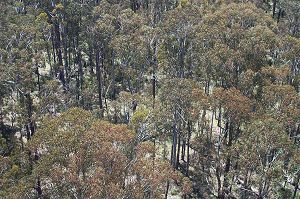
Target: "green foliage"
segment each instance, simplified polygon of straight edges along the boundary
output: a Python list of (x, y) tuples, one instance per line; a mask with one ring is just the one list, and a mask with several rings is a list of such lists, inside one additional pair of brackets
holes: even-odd
[(277, 197), (281, 199), (282, 198), (283, 199), (288, 198), (292, 198), (293, 194), (291, 190), (284, 188), (280, 188), (278, 191)]
[(141, 108), (134, 112), (134, 113), (131, 118), (130, 124), (134, 126), (134, 129), (138, 129), (146, 120), (149, 114), (149, 110), (145, 108)]
[(300, 152), (300, 74), (299, 69), (300, 39), (300, 8), (298, 0), (249, 1), (167, 0), (141, 0), (61, 1), (16, 1), (0, 1), (0, 159), (0, 198), (145, 198), (149, 199), (166, 197), (171, 194), (184, 198), (292, 198), (299, 179)]
[(181, 6), (184, 7), (189, 3), (189, 0), (181, 0), (180, 3)]

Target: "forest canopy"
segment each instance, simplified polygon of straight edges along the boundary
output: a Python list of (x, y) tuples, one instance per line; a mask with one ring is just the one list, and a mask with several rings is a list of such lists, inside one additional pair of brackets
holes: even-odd
[(300, 199), (300, 0), (44, 0), (0, 0), (0, 198), (10, 199), (59, 198), (81, 199), (94, 198), (108, 199), (205, 198), (218, 198), (265, 199), (269, 198)]

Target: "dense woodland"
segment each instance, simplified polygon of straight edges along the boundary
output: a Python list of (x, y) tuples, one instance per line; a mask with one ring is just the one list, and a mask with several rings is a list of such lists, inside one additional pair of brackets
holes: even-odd
[(140, 199), (173, 198), (264, 199), (271, 198), (300, 199), (300, 0), (0, 0), (0, 198), (7, 199), (61, 198), (80, 199)]

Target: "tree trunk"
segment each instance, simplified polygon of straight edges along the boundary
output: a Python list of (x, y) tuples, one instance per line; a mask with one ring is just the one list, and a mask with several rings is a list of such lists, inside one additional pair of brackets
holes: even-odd
[(40, 77), (39, 68), (37, 64), (36, 67), (36, 73), (37, 77), (38, 89), (39, 93), (41, 90)]
[[(55, 41), (54, 28), (52, 28), (51, 31), (51, 35), (52, 49), (53, 57), (53, 61), (54, 65), (56, 63), (56, 59), (55, 46)], [(54, 71), (50, 71), (51, 75), (52, 73), (55, 78), (56, 76), (57, 70), (58, 69), (54, 68)]]
[(224, 197), (222, 190), (221, 175), (221, 173), (219, 163), (217, 163), (216, 168), (216, 175), (218, 187), (218, 197), (216, 198), (220, 199), (223, 199)]
[(70, 79), (69, 76), (69, 69), (68, 52), (68, 48), (67, 44), (68, 46), (67, 37), (67, 27), (63, 27), (62, 36), (63, 44), (64, 64), (65, 76), (66, 82), (66, 86), (68, 87)]
[(26, 126), (27, 134), (27, 139), (29, 139), (34, 135), (35, 131), (34, 122), (32, 120), (32, 99), (30, 93), (26, 93), (25, 95), (25, 99), (27, 111), (27, 122)]
[(185, 77), (184, 76), (184, 67), (185, 51), (185, 38), (180, 38), (179, 41), (180, 45), (178, 46), (180, 46), (179, 51), (179, 75), (177, 75), (181, 78)]
[(92, 47), (89, 47), (89, 58), (88, 62), (90, 67), (90, 75), (93, 76), (94, 74), (94, 70), (93, 65), (94, 67), (93, 58), (93, 51)]
[(79, 103), (83, 108), (84, 102), (84, 100), (82, 94), (83, 86), (84, 78), (84, 74), (83, 70), (82, 61), (81, 53), (82, 52), (78, 51), (78, 56), (77, 54), (78, 60), (77, 58), (78, 64), (78, 86), (79, 94), (78, 92), (79, 98)]
[(97, 48), (96, 51), (96, 74), (97, 78), (98, 92), (98, 96), (99, 110), (100, 116), (102, 119), (103, 115), (103, 108), (102, 91), (102, 77), (100, 63), (100, 52)]
[[(231, 158), (228, 156), (226, 160), (226, 162), (224, 172), (224, 179), (223, 188), (223, 192), (222, 194), (224, 198), (225, 196), (225, 195), (229, 193), (230, 190), (228, 188), (229, 185), (228, 178), (227, 174), (229, 173), (231, 165)], [(228, 129), (227, 133), (228, 139), (227, 148), (230, 148), (232, 144), (233, 138), (233, 125), (228, 122), (227, 123)]]
[(171, 158), (171, 163), (174, 168), (176, 168), (176, 159), (177, 139), (177, 114), (175, 109), (174, 114), (174, 119), (173, 128), (172, 143)]
[(56, 22), (54, 22), (54, 26), (55, 40), (55, 44), (56, 52), (58, 60), (59, 70), (59, 78), (65, 90), (66, 87), (65, 76), (63, 66), (63, 61), (61, 47), (61, 42), (60, 35), (59, 24)]
[(177, 154), (176, 159), (176, 169), (178, 169), (180, 162), (180, 153), (181, 139), (181, 134), (179, 131), (178, 135), (178, 139), (177, 146), (178, 144), (177, 149), (177, 153), (176, 156)]
[(116, 100), (116, 87), (115, 72), (116, 72), (115, 69), (115, 53), (112, 49), (111, 65), (112, 63), (112, 100)]
[(4, 120), (3, 107), (3, 98), (1, 94), (0, 97), (0, 126), (4, 124)]
[(295, 178), (294, 188), (293, 197), (291, 198), (296, 199), (297, 193), (297, 192), (299, 188), (300, 175), (299, 173), (296, 179)]
[(165, 195), (165, 199), (169, 198), (168, 197), (169, 185), (169, 181), (167, 181), (166, 190)]
[(155, 73), (153, 73), (152, 80), (152, 89), (153, 103), (153, 109), (155, 107), (155, 103), (156, 91), (156, 80)]
[(187, 145), (187, 161), (186, 165), (187, 163), (186, 170), (186, 174), (187, 178), (189, 176), (189, 172), (190, 158), (190, 142), (192, 127), (191, 129), (192, 125), (190, 121), (188, 121), (188, 130)]
[(181, 160), (184, 161), (185, 161), (186, 146), (186, 141), (185, 137), (182, 141), (181, 154)]
[(275, 18), (276, 12), (276, 10), (277, 0), (273, 0), (272, 14), (273, 18)]

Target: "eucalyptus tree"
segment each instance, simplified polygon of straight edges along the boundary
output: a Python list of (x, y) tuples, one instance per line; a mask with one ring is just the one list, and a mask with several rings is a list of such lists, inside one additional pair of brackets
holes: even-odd
[(227, 5), (221, 5), (219, 9), (207, 13), (203, 19), (203, 21), (196, 29), (196, 39), (194, 40), (197, 45), (194, 49), (198, 56), (194, 56), (197, 64), (197, 73), (207, 80), (209, 86), (211, 79), (215, 85), (216, 84), (225, 87), (238, 86), (240, 79), (242, 73), (248, 69), (256, 70), (259, 68), (268, 64), (268, 57), (275, 59), (276, 50), (279, 48), (278, 40), (275, 33), (275, 24), (271, 17), (258, 8), (254, 4), (246, 3), (240, 3), (238, 4), (232, 3)]
[(154, 149), (151, 143), (144, 142), (142, 143), (135, 141), (135, 133), (126, 127), (126, 125), (113, 125), (108, 122), (95, 119), (89, 112), (78, 108), (74, 108), (67, 111), (56, 117), (51, 116), (44, 118), (38, 132), (29, 143), (28, 150), (32, 151), (32, 155), (34, 159), (32, 173), (25, 177), (24, 180), (30, 182), (25, 186), (21, 182), (12, 188), (19, 191), (9, 193), (7, 196), (15, 198), (28, 197), (59, 197), (82, 198), (92, 197), (111, 198), (119, 198), (124, 197), (135, 198), (161, 198), (164, 191), (165, 182), (173, 179), (180, 183), (187, 183), (180, 174), (172, 171), (171, 167), (157, 157), (154, 162), (151, 156)]
[(193, 4), (185, 3), (181, 3), (176, 9), (168, 11), (165, 15), (162, 25), (162, 29), (164, 30), (164, 34), (162, 36), (163, 42), (160, 48), (158, 56), (159, 65), (165, 72), (167, 74), (173, 77), (191, 77), (193, 74), (193, 68), (196, 66), (191, 62), (191, 58), (194, 52), (191, 52), (193, 44), (192, 39), (194, 31), (193, 30), (194, 26), (200, 23), (203, 12), (200, 7)]

